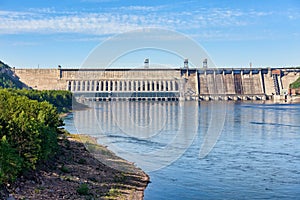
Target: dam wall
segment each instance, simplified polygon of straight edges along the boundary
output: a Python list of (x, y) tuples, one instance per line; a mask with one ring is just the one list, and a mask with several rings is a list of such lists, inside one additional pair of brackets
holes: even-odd
[(282, 95), (287, 93), (290, 84), (300, 77), (300, 68), (260, 68), (252, 69), (242, 68), (238, 69), (234, 68), (182, 69), (157, 69), (153, 68), (127, 69), (66, 69), (58, 68), (56, 69), (14, 69), (14, 73), (24, 83), (34, 89), (41, 90), (68, 90), (73, 92), (77, 96), (89, 98), (94, 98), (99, 100), (112, 99), (164, 100), (177, 100), (181, 99), (194, 100), (245, 100), (268, 99), (275, 95)]
[(65, 90), (66, 88), (66, 83), (60, 77), (60, 70), (56, 69), (14, 69), (14, 72), (19, 79), (24, 83), (30, 87), (34, 89), (41, 90)]
[[(264, 95), (264, 85), (262, 77), (262, 74), (260, 70), (253, 71), (249, 70), (223, 70), (218, 69), (214, 70), (207, 70), (199, 72), (198, 80), (200, 87), (199, 92), (200, 90), (199, 96), (209, 96), (214, 95), (227, 96), (250, 95)], [(272, 87), (272, 85), (269, 86)]]

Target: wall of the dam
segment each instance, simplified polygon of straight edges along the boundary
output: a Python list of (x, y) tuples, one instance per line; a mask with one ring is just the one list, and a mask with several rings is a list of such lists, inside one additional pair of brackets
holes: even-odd
[(21, 81), (30, 87), (34, 89), (41, 90), (65, 90), (66, 88), (66, 84), (65, 80), (61, 79), (60, 76), (60, 70), (56, 69), (14, 69), (15, 74), (19, 77)]
[(215, 94), (241, 95), (254, 94), (264, 94), (263, 83), (261, 71), (255, 72), (249, 72), (245, 73), (244, 71), (236, 71), (232, 70), (231, 72), (221, 71), (211, 70), (213, 71), (204, 71), (199, 74), (200, 94), (206, 95)]
[(209, 97), (224, 96), (234, 99), (233, 97), (251, 96), (255, 96), (259, 97), (266, 96), (278, 95), (288, 91), (290, 84), (300, 77), (300, 68), (291, 68), (271, 69), (269, 68), (255, 69), (186, 69), (111, 69), (107, 70), (95, 69), (59, 69), (14, 69), (15, 74), (23, 82), (34, 89), (43, 90), (68, 90), (85, 96), (89, 93), (98, 93), (98, 97), (108, 97), (112, 93), (120, 97), (127, 97), (134, 94), (137, 97), (175, 97), (177, 98), (182, 97), (190, 99), (201, 99)]

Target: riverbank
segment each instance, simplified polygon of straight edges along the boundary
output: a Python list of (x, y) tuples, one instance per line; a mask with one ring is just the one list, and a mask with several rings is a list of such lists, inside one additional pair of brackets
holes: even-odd
[(291, 98), (291, 102), (296, 103), (300, 103), (300, 95), (296, 95), (298, 96), (292, 96)]
[[(132, 164), (118, 157), (106, 148), (93, 142), (93, 139), (87, 136), (65, 134), (60, 136), (59, 141), (59, 150), (55, 157), (39, 165), (36, 170), (28, 172), (19, 178), (12, 184), (3, 189), (0, 194), (2, 199), (6, 199), (9, 194), (12, 199), (143, 199), (144, 191), (149, 181), (149, 176), (140, 169), (136, 167)], [(95, 158), (95, 155), (102, 155), (100, 160), (107, 159), (109, 162), (122, 167), (127, 170), (120, 171), (107, 165)], [(92, 153), (86, 150), (86, 145), (94, 148)]]

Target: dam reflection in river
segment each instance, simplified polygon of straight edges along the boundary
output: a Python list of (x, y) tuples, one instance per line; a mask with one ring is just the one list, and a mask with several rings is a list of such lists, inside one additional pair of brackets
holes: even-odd
[[(254, 199), (297, 199), (300, 195), (299, 189), (300, 185), (300, 104), (288, 104), (280, 105), (276, 104), (225, 102), (221, 102), (222, 106), (214, 102), (188, 102), (181, 106), (176, 102), (88, 102), (93, 109), (76, 112), (65, 120), (66, 128), (72, 132), (72, 123), (74, 118), (78, 132), (92, 135), (98, 138), (98, 142), (109, 147), (118, 147), (115, 152), (126, 159), (127, 151), (133, 155), (152, 152), (156, 150), (163, 150), (165, 146), (175, 147), (172, 151), (176, 153), (183, 148), (175, 148), (179, 143), (183, 147), (192, 143), (182, 155), (174, 156), (168, 166), (149, 173), (151, 181), (145, 192), (145, 199)], [(203, 159), (199, 159), (199, 153), (206, 139), (211, 139), (207, 136), (215, 117), (219, 117), (219, 125), (222, 129), (221, 135), (216, 135), (217, 143), (209, 154)], [(135, 162), (142, 168), (151, 163), (159, 163), (167, 154), (161, 156), (153, 157), (146, 157), (141, 164), (133, 160), (134, 156), (129, 156), (128, 160)], [(139, 133), (133, 134), (132, 129), (141, 131), (148, 124), (156, 128), (157, 132), (153, 133), (148, 132), (144, 135)], [(142, 126), (134, 128), (130, 127), (120, 128), (115, 120), (124, 120)], [(174, 136), (178, 130), (183, 130), (180, 139), (173, 143)], [(129, 112), (130, 121), (113, 115), (121, 115), (125, 112)], [(162, 162), (159, 166), (155, 165), (150, 165), (149, 170), (162, 166), (167, 163)], [(151, 122), (153, 116), (159, 120)], [(221, 127), (223, 117), (226, 120)], [(196, 134), (191, 133), (195, 130)]]
[[(74, 123), (79, 133), (86, 133), (96, 138), (99, 143), (106, 145), (113, 151), (124, 158), (135, 163), (144, 170), (149, 172), (166, 166), (181, 156), (192, 143), (198, 132), (198, 117), (199, 115), (197, 102), (140, 102), (116, 101), (114, 102), (88, 102), (90, 109), (74, 113)], [(206, 120), (206, 116), (203, 115), (203, 120)]]

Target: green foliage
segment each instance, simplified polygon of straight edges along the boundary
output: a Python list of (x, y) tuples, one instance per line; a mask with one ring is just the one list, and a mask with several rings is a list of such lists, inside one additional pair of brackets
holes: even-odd
[(80, 164), (86, 164), (88, 162), (85, 160), (86, 159), (80, 158), (78, 162)]
[(119, 190), (115, 188), (111, 188), (108, 192), (106, 196), (107, 199), (115, 199), (116, 197), (120, 195), (120, 191)]
[(10, 67), (1, 61), (0, 62), (0, 88), (10, 88), (10, 91), (19, 95), (28, 97), (29, 99), (36, 100), (40, 102), (46, 101), (56, 107), (59, 113), (66, 112), (67, 112), (72, 109), (72, 93), (69, 91), (61, 91), (47, 90), (41, 91), (24, 89), (20, 90), (16, 89), (26, 88), (25, 84), (19, 81), (19, 80), (14, 74)]
[(77, 189), (77, 193), (81, 195), (88, 195), (89, 192), (89, 188), (87, 184), (85, 183), (81, 184)]
[[(18, 80), (9, 66), (0, 61), (0, 180), (0, 184), (13, 181), (22, 170), (35, 168), (39, 160), (44, 160), (56, 152), (57, 144), (57, 138), (58, 128), (64, 124), (59, 117), (58, 112), (68, 112), (72, 107), (72, 93), (67, 91), (43, 91), (20, 89), (26, 86)], [(2, 88), (11, 88), (9, 89), (1, 89)]]
[(5, 88), (18, 88), (17, 84), (15, 84), (15, 83), (7, 74), (1, 73), (0, 74), (0, 87)]
[(22, 169), (22, 159), (17, 153), (16, 149), (12, 148), (6, 139), (6, 135), (5, 137), (4, 135), (0, 141), (0, 184), (4, 183), (2, 182), (7, 182), (10, 180), (14, 180)]
[(19, 80), (19, 79), (14, 76), (12, 71), (10, 67), (1, 61), (0, 62), (0, 87), (5, 88), (21, 88), (25, 87), (25, 84), (20, 81)]
[[(39, 102), (35, 100), (32, 100), (24, 96), (17, 95), (17, 92), (9, 91), (5, 89), (0, 89), (0, 139), (2, 137), (0, 153), (0, 162), (1, 166), (0, 175), (0, 182), (5, 182), (11, 180), (23, 169), (34, 169), (38, 161), (46, 159), (55, 152), (57, 145), (57, 138), (58, 128), (62, 123), (55, 107), (47, 102)], [(12, 170), (5, 173), (8, 169)]]
[(290, 87), (291, 89), (300, 88), (300, 76), (296, 81), (291, 84), (290, 83)]
[(71, 108), (72, 110), (72, 94), (70, 91), (50, 90), (45, 90), (41, 91), (35, 90), (30, 90), (24, 89), (20, 90), (10, 89), (10, 91), (19, 95), (28, 97), (29, 99), (36, 100), (40, 102), (46, 101), (56, 107), (59, 113), (64, 112), (68, 112)]
[(70, 169), (63, 165), (60, 169), (61, 171), (65, 173), (69, 173), (70, 171)]

